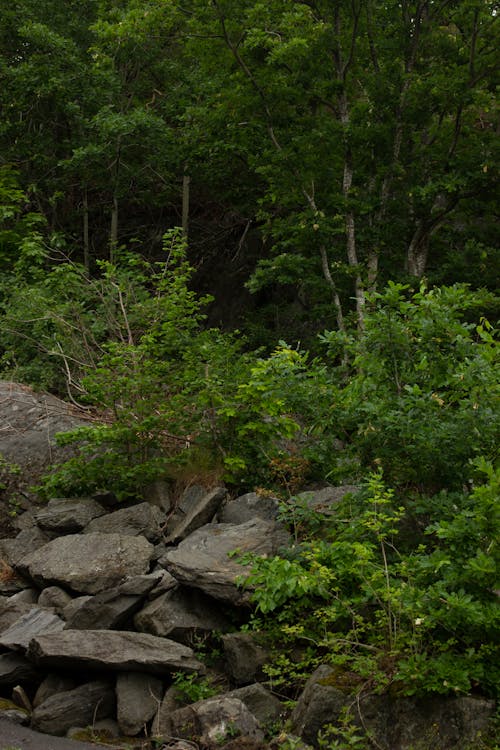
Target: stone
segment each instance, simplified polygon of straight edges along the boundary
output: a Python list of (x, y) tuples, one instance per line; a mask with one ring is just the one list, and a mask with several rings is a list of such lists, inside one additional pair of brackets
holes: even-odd
[(335, 512), (335, 507), (347, 494), (355, 494), (360, 491), (360, 486), (356, 485), (344, 485), (340, 486), (328, 486), (321, 489), (302, 492), (297, 494), (297, 498), (305, 503), (312, 510), (328, 515)]
[(104, 507), (91, 498), (52, 498), (43, 509), (39, 510), (35, 513), (35, 519), (38, 526), (42, 529), (60, 534), (77, 533), (86, 527), (92, 520), (105, 514), (106, 511)]
[(165, 638), (161, 638), (147, 634), (127, 631), (93, 630), (94, 631), (64, 630), (65, 631), (40, 636), (31, 640), (27, 654), (37, 665), (64, 669), (68, 667), (146, 672), (150, 674), (165, 675), (179, 670), (183, 671), (205, 673), (205, 666), (196, 659), (191, 648)]
[(131, 673), (118, 674), (116, 685), (117, 707), (117, 718), (119, 727), (122, 733), (127, 736), (134, 736), (141, 731), (158, 710), (163, 697), (163, 685), (160, 679), (149, 674)]
[(28, 613), (33, 607), (33, 603), (20, 600), (15, 600), (14, 597), (0, 597), (0, 634), (7, 630), (12, 625), (24, 615)]
[(171, 685), (165, 692), (163, 699), (156, 713), (151, 726), (151, 735), (154, 737), (164, 737), (169, 736), (171, 728), (170, 721), (170, 717), (173, 712), (177, 710), (186, 703), (181, 693), (175, 685)]
[(40, 705), (48, 698), (58, 693), (70, 691), (77, 687), (77, 682), (74, 678), (54, 673), (48, 673), (40, 684), (33, 699), (33, 706), (36, 707)]
[(115, 705), (115, 693), (112, 685), (108, 682), (99, 680), (85, 684), (68, 691), (57, 693), (47, 698), (34, 709), (31, 720), (32, 728), (45, 733), (60, 736), (64, 735), (72, 726), (90, 724), (97, 719), (106, 718), (113, 713)]
[(21, 602), (31, 604), (37, 604), (40, 594), (39, 590), (32, 588), (26, 588), (21, 590), (9, 597), (11, 602)]
[(61, 614), (64, 619), (68, 622), (72, 619), (79, 610), (85, 603), (93, 598), (89, 595), (82, 596), (76, 597), (69, 602), (64, 608)]
[(49, 586), (41, 592), (38, 598), (38, 605), (44, 607), (51, 607), (61, 616), (65, 608), (72, 600), (72, 598), (66, 591), (59, 587), (55, 586)]
[(146, 502), (144, 502), (127, 508), (123, 508), (94, 519), (85, 528), (84, 533), (92, 533), (97, 532), (105, 534), (120, 534), (126, 536), (133, 536), (142, 535), (152, 542), (157, 542), (161, 537), (161, 527), (165, 520), (164, 513), (157, 507)]
[(136, 630), (163, 637), (168, 636), (179, 642), (188, 644), (193, 642), (194, 634), (205, 634), (213, 631), (220, 632), (228, 631), (232, 626), (228, 618), (221, 610), (220, 603), (208, 597), (198, 590), (178, 587), (163, 594), (150, 602), (139, 612), (134, 616), (134, 625)]
[(22, 497), (36, 502), (37, 496), (32, 488), (40, 484), (41, 478), (51, 464), (68, 459), (74, 451), (66, 446), (58, 446), (54, 440), (56, 433), (71, 430), (85, 423), (84, 412), (72, 405), (46, 393), (38, 393), (28, 386), (2, 380), (0, 384), (0, 433), (2, 437), (1, 452), (5, 461), (19, 467), (19, 471), (9, 478), (4, 492), (6, 501), (10, 497)]
[(279, 699), (276, 697), (260, 683), (254, 683), (226, 693), (228, 697), (238, 699), (242, 701), (257, 720), (261, 726), (266, 726), (285, 714), (285, 708)]
[(53, 612), (37, 607), (33, 607), (30, 611), (23, 615), (6, 630), (0, 635), (0, 645), (13, 650), (21, 649), (26, 650), (31, 639), (35, 636), (47, 633), (52, 633), (60, 631), (64, 628), (65, 622)]
[(275, 521), (279, 510), (279, 499), (261, 495), (255, 492), (251, 492), (241, 496), (229, 502), (223, 506), (218, 514), (218, 521), (222, 523), (239, 524), (244, 523), (258, 517), (268, 521)]
[(80, 606), (72, 611), (68, 609), (63, 610), (67, 621), (66, 629), (94, 630), (99, 629), (118, 629), (127, 622), (132, 615), (140, 608), (143, 600), (156, 583), (161, 579), (161, 573), (140, 576), (134, 576), (126, 580), (121, 585), (87, 598)]
[(221, 743), (237, 735), (259, 741), (264, 740), (264, 734), (256, 718), (252, 715), (243, 702), (237, 699), (225, 696), (221, 696), (196, 702), (184, 708), (178, 709), (171, 714), (168, 723), (170, 727), (169, 735), (177, 738), (194, 740), (201, 744)]
[(168, 521), (166, 525), (166, 543), (171, 544), (186, 538), (190, 533), (212, 521), (222, 503), (227, 496), (227, 490), (223, 487), (218, 487), (206, 493), (205, 493), (184, 512), (182, 507), (178, 508), (176, 513), (173, 518)]
[(258, 643), (254, 635), (247, 633), (241, 633), (235, 632), (222, 635), (222, 640), (226, 664), (226, 672), (235, 684), (240, 685), (244, 685), (250, 683), (263, 676), (262, 668), (269, 659), (269, 654), (265, 648)]
[(148, 573), (153, 547), (144, 537), (116, 534), (90, 533), (79, 535), (68, 535), (57, 538), (22, 559), (17, 566), (22, 574), (28, 576), (41, 587), (53, 584), (66, 586), (79, 593), (94, 594), (112, 587), (122, 582), (127, 576)]
[(370, 694), (357, 696), (331, 683), (338, 683), (338, 671), (327, 665), (321, 665), (311, 676), (298, 700), (291, 717), (291, 731), (313, 745), (317, 742), (318, 731), (326, 725), (334, 723), (340, 718), (342, 711), (348, 709), (352, 715), (352, 720), (362, 731), (371, 733), (376, 745), (397, 750), (412, 750), (417, 743), (422, 743), (422, 747), (431, 747), (435, 750), (465, 750), (476, 745), (480, 735), (485, 733), (495, 711), (495, 702), (477, 697), (434, 696), (427, 698), (409, 698)]
[(46, 544), (50, 540), (48, 536), (37, 527), (25, 529), (19, 532), (16, 537), (9, 539), (4, 539), (0, 540), (0, 555), (3, 560), (12, 566), (16, 565), (26, 554), (26, 550), (34, 551)]
[(242, 524), (208, 524), (194, 532), (179, 544), (177, 548), (166, 553), (159, 561), (180, 583), (190, 587), (199, 588), (212, 597), (238, 605), (249, 603), (250, 592), (239, 585), (239, 581), (249, 573), (250, 568), (238, 563), (237, 557), (229, 557), (230, 553), (237, 551), (242, 554), (250, 552), (261, 555), (274, 556), (281, 547), (290, 543), (290, 535), (276, 524), (257, 518)]
[(39, 674), (31, 661), (21, 654), (15, 653), (6, 653), (0, 655), (0, 685), (14, 685), (23, 682), (30, 682), (38, 678)]

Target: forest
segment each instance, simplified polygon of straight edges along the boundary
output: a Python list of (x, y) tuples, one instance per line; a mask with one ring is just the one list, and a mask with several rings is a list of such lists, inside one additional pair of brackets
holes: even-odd
[[(397, 690), (399, 695), (499, 695), (500, 388), (498, 335), (500, 268), (498, 196), (499, 139), (497, 6), (492, 0), (251, 0), (64, 0), (0, 0), (0, 377), (50, 391), (89, 413), (89, 425), (59, 436), (60, 443), (74, 446), (75, 456), (46, 475), (40, 498), (92, 495), (105, 487), (126, 503), (138, 498), (152, 480), (224, 482), (233, 494), (256, 490), (280, 497), (283, 520), (294, 533), (293, 555), (253, 560), (254, 612), (250, 627), (266, 632), (276, 647), (272, 678), (288, 695), (324, 660), (367, 682), (374, 691)], [(360, 486), (332, 517), (313, 512), (295, 499), (298, 491), (327, 484)]]

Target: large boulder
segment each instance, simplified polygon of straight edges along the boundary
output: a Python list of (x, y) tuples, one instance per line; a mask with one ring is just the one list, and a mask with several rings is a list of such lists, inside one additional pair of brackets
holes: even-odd
[(87, 422), (84, 411), (53, 396), (42, 392), (36, 392), (30, 387), (7, 381), (0, 380), (0, 427), (1, 443), (0, 452), (6, 464), (17, 467), (17, 471), (6, 471), (3, 481), (6, 486), (3, 493), (7, 500), (14, 497), (32, 500), (37, 499), (32, 487), (40, 484), (41, 477), (47, 472), (50, 465), (64, 460), (71, 455), (71, 448), (57, 446), (54, 439), (57, 433), (71, 430)]
[(196, 501), (194, 499), (189, 503), (185, 502), (180, 504), (166, 525), (166, 543), (173, 543), (182, 540), (195, 530), (212, 521), (220, 506), (227, 496), (227, 490), (223, 487), (218, 487), (200, 495)]
[(160, 679), (148, 674), (134, 672), (118, 674), (116, 685), (117, 705), (117, 718), (120, 729), (123, 734), (131, 736), (138, 734), (155, 714), (163, 698), (163, 685)]
[(290, 538), (287, 532), (275, 523), (256, 518), (241, 524), (208, 524), (194, 532), (179, 544), (177, 548), (167, 552), (159, 561), (178, 581), (190, 587), (199, 588), (212, 597), (239, 605), (249, 602), (250, 592), (241, 588), (240, 579), (249, 573), (249, 567), (239, 564), (237, 556), (229, 556), (233, 553), (243, 554), (249, 552), (261, 555), (273, 556), (284, 546), (290, 544)]
[(76, 592), (94, 594), (120, 584), (127, 576), (145, 574), (148, 570), (154, 547), (143, 537), (114, 534), (91, 533), (79, 535), (68, 535), (57, 538), (22, 559), (16, 566), (19, 571), (30, 578), (42, 587), (53, 584), (66, 586)]
[(69, 534), (76, 533), (82, 530), (94, 519), (104, 515), (107, 511), (101, 504), (91, 498), (52, 498), (45, 507), (36, 511), (34, 515), (37, 525), (42, 529), (59, 534)]
[(159, 508), (146, 502), (129, 507), (122, 508), (113, 512), (91, 520), (85, 529), (85, 533), (92, 533), (96, 532), (108, 534), (119, 534), (127, 536), (133, 536), (140, 535), (144, 536), (150, 541), (154, 543), (160, 539), (162, 525), (165, 519), (164, 514)]
[(59, 616), (49, 610), (38, 607), (32, 607), (30, 611), (23, 615), (0, 635), (0, 645), (6, 648), (14, 650), (26, 650), (31, 639), (36, 636), (47, 633), (60, 632), (64, 627), (65, 623)]

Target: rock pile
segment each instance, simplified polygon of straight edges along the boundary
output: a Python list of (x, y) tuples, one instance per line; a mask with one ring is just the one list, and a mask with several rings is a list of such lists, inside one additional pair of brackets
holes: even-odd
[[(16, 702), (6, 712), (30, 723), (31, 727), (47, 734), (76, 736), (79, 729), (90, 726), (102, 736), (127, 737), (140, 748), (145, 738), (158, 737), (167, 747), (182, 750), (195, 740), (199, 747), (263, 748), (269, 726), (283, 726), (287, 710), (262, 682), (266, 651), (251, 635), (238, 632), (238, 625), (249, 616), (249, 593), (237, 583), (246, 570), (230, 552), (236, 550), (274, 556), (292, 540), (277, 518), (278, 501), (251, 493), (230, 501), (224, 488), (191, 487), (173, 509), (161, 509), (147, 502), (124, 508), (106, 508), (93, 498), (54, 499), (36, 511), (28, 511), (17, 519), (18, 536), (0, 540), (0, 557), (5, 563), (0, 585), (0, 690)], [(436, 748), (460, 748), (483, 728), (493, 709), (488, 701), (470, 698), (451, 699), (426, 707), (417, 701), (371, 696), (357, 706), (360, 719), (375, 733), (381, 746), (399, 750), (408, 748), (431, 727), (439, 726), (439, 739), (432, 744)], [(290, 718), (291, 732), (315, 746), (318, 729), (336, 719), (354, 698), (331, 686), (329, 667), (323, 666), (312, 676)], [(223, 653), (216, 675), (210, 667), (210, 680), (219, 686), (219, 694), (186, 704), (187, 698), (174, 683), (174, 675), (183, 675), (188, 686), (193, 675), (205, 675), (208, 669), (196, 654), (195, 644), (220, 633)], [(309, 498), (312, 505), (330, 509), (350, 487), (325, 489)]]

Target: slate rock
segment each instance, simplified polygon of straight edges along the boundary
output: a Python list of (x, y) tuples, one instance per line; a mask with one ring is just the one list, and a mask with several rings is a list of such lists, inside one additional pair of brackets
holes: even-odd
[(355, 494), (360, 491), (360, 486), (356, 485), (344, 485), (340, 486), (328, 486), (318, 490), (306, 491), (297, 494), (297, 498), (305, 503), (309, 509), (328, 515), (334, 513), (336, 505), (348, 494)]
[(65, 608), (72, 600), (72, 597), (63, 589), (57, 586), (49, 586), (40, 593), (38, 599), (38, 605), (44, 607), (51, 607), (61, 616)]
[(105, 514), (106, 512), (105, 508), (90, 497), (88, 498), (54, 498), (50, 500), (46, 506), (35, 513), (35, 519), (38, 526), (42, 529), (60, 534), (77, 533), (86, 527), (92, 520)]
[(276, 697), (260, 683), (254, 683), (249, 685), (233, 690), (226, 694), (227, 697), (234, 698), (241, 700), (263, 727), (274, 721), (284, 714), (285, 708), (279, 699)]
[(33, 607), (30, 611), (23, 615), (6, 630), (0, 635), (0, 645), (13, 650), (20, 649), (24, 650), (28, 648), (30, 640), (35, 636), (47, 633), (54, 633), (62, 630), (65, 624), (63, 620), (54, 613), (48, 610), (37, 607)]
[(163, 697), (163, 685), (160, 679), (148, 674), (131, 672), (118, 675), (116, 683), (117, 709), (117, 715), (118, 725), (122, 733), (127, 736), (134, 736), (140, 732), (157, 711)]
[(34, 709), (31, 720), (32, 728), (45, 733), (60, 736), (64, 735), (72, 726), (92, 724), (94, 720), (108, 717), (113, 713), (115, 705), (115, 693), (112, 685), (107, 681), (98, 681), (90, 682), (68, 691), (57, 693), (49, 697)]
[(49, 542), (49, 536), (35, 526), (34, 528), (28, 528), (19, 532), (16, 537), (9, 539), (4, 539), (0, 540), (0, 555), (3, 560), (12, 566), (18, 563), (26, 554), (26, 550), (33, 552)]
[(63, 618), (67, 622), (69, 622), (86, 602), (92, 599), (93, 597), (89, 595), (85, 595), (83, 596), (75, 597), (65, 606), (61, 614)]
[(122, 508), (93, 520), (85, 527), (84, 534), (97, 532), (105, 534), (119, 534), (127, 536), (142, 535), (152, 542), (157, 542), (161, 537), (161, 528), (165, 520), (164, 513), (157, 507), (146, 502), (126, 508)]
[(269, 654), (267, 650), (257, 642), (255, 636), (249, 633), (241, 633), (237, 632), (222, 635), (222, 640), (226, 664), (226, 672), (235, 684), (240, 685), (244, 685), (250, 683), (263, 676), (262, 668), (269, 660)]
[(148, 572), (153, 547), (144, 537), (116, 534), (90, 533), (79, 535), (68, 535), (56, 538), (36, 551), (24, 557), (17, 566), (23, 575), (27, 575), (42, 587), (53, 584), (65, 586), (79, 593), (94, 594), (117, 585), (129, 576)]
[(222, 742), (233, 737), (236, 732), (243, 737), (259, 741), (264, 739), (264, 734), (256, 718), (252, 715), (243, 702), (237, 699), (225, 696), (222, 696), (196, 702), (171, 713), (168, 723), (170, 728), (169, 735), (182, 739), (195, 739), (200, 745)]
[(209, 523), (214, 517), (222, 503), (227, 496), (227, 490), (223, 487), (218, 487), (206, 493), (205, 493), (184, 512), (182, 507), (178, 508), (174, 517), (167, 522), (166, 527), (166, 543), (173, 543), (184, 539), (195, 530)]
[(248, 574), (250, 567), (239, 564), (236, 557), (228, 556), (238, 550), (241, 554), (249, 552), (257, 554), (271, 556), (276, 554), (280, 548), (290, 543), (290, 535), (276, 524), (257, 518), (242, 524), (208, 524), (194, 532), (178, 545), (176, 549), (167, 552), (159, 561), (179, 582), (191, 587), (199, 588), (212, 597), (239, 605), (249, 602), (250, 592), (241, 588), (238, 584), (238, 579)]
[(55, 673), (48, 673), (38, 687), (33, 700), (33, 706), (36, 707), (42, 704), (48, 698), (58, 693), (70, 691), (77, 687), (78, 683), (75, 678)]
[(0, 655), (0, 685), (15, 685), (24, 682), (29, 682), (39, 677), (39, 673), (36, 669), (31, 661), (21, 654), (17, 653), (6, 653)]
[(221, 610), (220, 604), (200, 591), (183, 587), (178, 587), (163, 594), (150, 602), (139, 612), (134, 616), (134, 623), (136, 630), (163, 637), (168, 636), (179, 642), (189, 644), (192, 640), (195, 633), (201, 634), (213, 631), (224, 632), (231, 628), (231, 624), (228, 618)]
[(196, 659), (191, 648), (165, 638), (161, 638), (147, 634), (124, 631), (98, 630), (89, 631), (65, 630), (61, 632), (44, 635), (32, 639), (27, 654), (37, 665), (61, 668), (71, 667), (146, 672), (150, 674), (164, 675), (178, 670), (205, 673), (204, 665)]
[(239, 524), (244, 523), (258, 517), (268, 521), (275, 521), (279, 510), (279, 501), (277, 498), (264, 496), (255, 492), (251, 492), (232, 500), (222, 507), (218, 514), (218, 520), (222, 523)]
[(15, 600), (14, 597), (0, 597), (0, 633), (4, 632), (24, 615), (31, 611), (33, 607), (33, 603), (20, 600)]
[[(34, 604), (38, 603), (39, 598), (40, 594), (39, 590), (32, 588), (25, 588), (8, 597), (11, 602), (21, 602), (30, 604)], [(42, 604), (41, 606), (47, 606)]]

